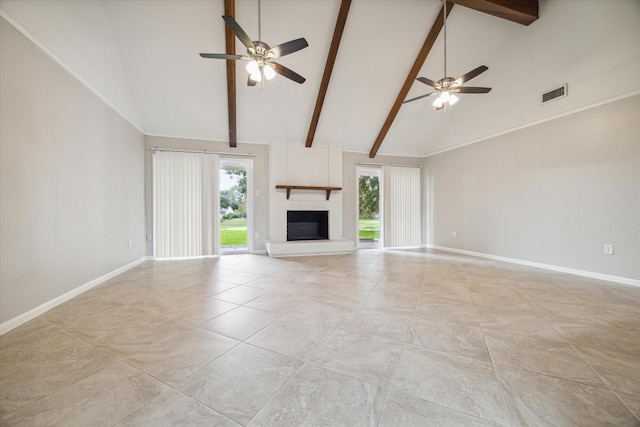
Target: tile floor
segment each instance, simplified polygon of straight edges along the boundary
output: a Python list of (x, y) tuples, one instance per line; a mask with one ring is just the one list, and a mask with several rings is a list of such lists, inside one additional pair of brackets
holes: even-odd
[(266, 256), (232, 255), (214, 259), (177, 262), (146, 262), (0, 337), (0, 425), (125, 426), (192, 425), (241, 426), (640, 426), (640, 289), (558, 273), (433, 251), (364, 250), (352, 255), (272, 259)]

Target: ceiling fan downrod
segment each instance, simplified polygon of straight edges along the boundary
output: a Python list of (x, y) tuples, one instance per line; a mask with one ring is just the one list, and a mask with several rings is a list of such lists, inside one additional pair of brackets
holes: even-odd
[(447, 29), (446, 31), (447, 23), (447, 9), (446, 11), (447, 0), (443, 0), (443, 28), (444, 34), (443, 32), (444, 38), (444, 76), (446, 79), (447, 73)]
[(261, 0), (258, 0), (258, 40), (260, 41), (262, 40), (261, 35)]

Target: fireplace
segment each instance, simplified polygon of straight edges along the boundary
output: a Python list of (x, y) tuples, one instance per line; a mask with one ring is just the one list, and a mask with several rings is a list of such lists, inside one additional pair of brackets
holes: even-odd
[(307, 211), (289, 210), (287, 213), (287, 241), (310, 240), (328, 240), (329, 236), (328, 211)]
[[(343, 234), (343, 191), (332, 191), (328, 200), (325, 192), (300, 189), (290, 192), (290, 197), (277, 186), (296, 187), (343, 187), (343, 151), (340, 144), (316, 142), (310, 149), (296, 141), (289, 142), (275, 137), (269, 144), (270, 174), (270, 227), (269, 240), (265, 240), (265, 248), (270, 257), (349, 253), (355, 251), (355, 241), (345, 240)], [(299, 215), (299, 211), (312, 211), (303, 214), (302, 219)], [(306, 214), (312, 217), (305, 219)]]

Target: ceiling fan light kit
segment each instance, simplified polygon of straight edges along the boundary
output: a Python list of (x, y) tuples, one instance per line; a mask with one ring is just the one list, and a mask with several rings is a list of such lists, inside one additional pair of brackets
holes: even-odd
[(438, 109), (442, 109), (446, 105), (452, 106), (460, 100), (455, 94), (451, 94), (447, 91), (442, 91), (433, 103), (432, 105)]
[(306, 79), (300, 75), (286, 67), (278, 63), (274, 62), (274, 60), (308, 47), (307, 41), (303, 38), (296, 39), (279, 45), (272, 48), (261, 40), (261, 1), (258, 0), (258, 41), (252, 41), (251, 39), (233, 17), (228, 15), (223, 15), (222, 18), (236, 36), (245, 46), (248, 54), (244, 56), (240, 55), (200, 53), (202, 58), (233, 60), (250, 60), (245, 69), (249, 72), (248, 83), (249, 86), (256, 86), (258, 82), (261, 89), (265, 80), (271, 80), (278, 74), (300, 84), (304, 83)]
[(249, 73), (249, 77), (251, 81), (258, 82), (263, 82), (263, 75), (266, 80), (270, 80), (275, 77), (276, 73), (272, 66), (267, 63), (259, 64), (256, 60), (252, 60), (247, 64), (246, 69)]
[(446, 5), (447, 1), (443, 0), (443, 17), (444, 21), (443, 26), (444, 48), (444, 73), (445, 77), (436, 82), (424, 77), (419, 77), (415, 80), (432, 87), (437, 90), (436, 91), (404, 101), (403, 104), (421, 99), (434, 94), (439, 95), (432, 104), (437, 110), (442, 110), (454, 105), (460, 100), (456, 93), (470, 93), (468, 94), (488, 93), (492, 88), (478, 87), (462, 87), (461, 85), (482, 73), (489, 68), (483, 65), (475, 69), (456, 79), (447, 76), (447, 56)]

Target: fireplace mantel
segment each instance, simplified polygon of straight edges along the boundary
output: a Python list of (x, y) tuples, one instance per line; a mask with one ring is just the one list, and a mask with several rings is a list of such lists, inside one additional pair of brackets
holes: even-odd
[(329, 200), (331, 191), (339, 191), (343, 189), (340, 187), (316, 186), (285, 185), (276, 185), (275, 188), (278, 189), (286, 189), (286, 195), (287, 201), (290, 197), (290, 193), (292, 189), (303, 190), (311, 190), (326, 191), (326, 200)]

